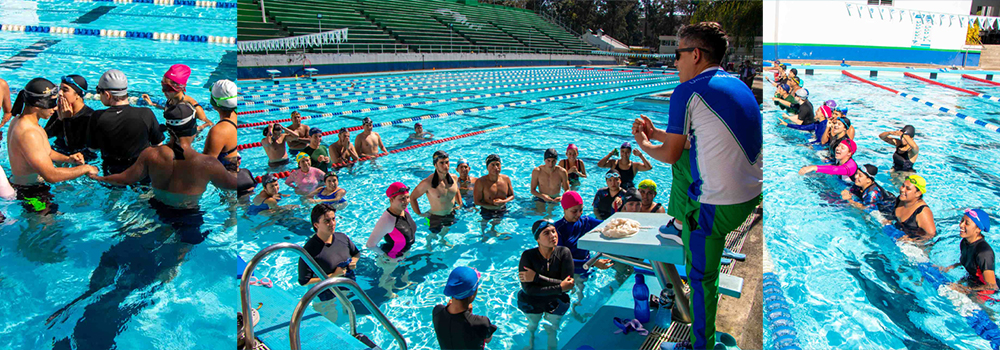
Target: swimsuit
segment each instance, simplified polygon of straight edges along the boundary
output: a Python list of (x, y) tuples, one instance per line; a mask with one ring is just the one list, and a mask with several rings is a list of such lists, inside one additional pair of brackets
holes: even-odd
[(522, 289), (517, 295), (517, 305), (520, 310), (528, 314), (536, 314), (547, 313), (555, 315), (563, 315), (568, 311), (570, 304), (570, 298), (567, 292), (563, 291), (560, 284), (566, 278), (573, 275), (574, 271), (573, 257), (568, 247), (556, 246), (548, 260), (544, 258), (538, 248), (529, 249), (521, 254), (518, 271), (526, 271), (526, 268), (530, 268), (536, 272), (535, 280), (528, 282), (521, 282)]
[[(580, 175), (576, 173), (568, 173), (568, 179), (569, 181), (579, 183)], [(569, 169), (568, 164), (568, 159), (563, 159), (565, 160), (560, 161), (560, 166), (568, 170)], [(579, 158), (576, 161), (576, 167), (578, 170), (582, 168), (582, 162)]]
[(913, 171), (913, 162), (910, 161), (909, 152), (908, 150), (903, 151), (898, 144), (896, 150), (893, 154), (893, 171)]
[(660, 203), (656, 203), (656, 205), (655, 205), (651, 208), (650, 213), (657, 213), (658, 211), (662, 206), (662, 204)]
[(204, 224), (203, 213), (199, 208), (177, 208), (166, 204), (154, 198), (149, 199), (150, 205), (155, 211), (161, 220), (172, 227), (179, 238), (180, 242), (191, 244), (198, 244), (204, 241), (209, 233), (209, 231), (202, 231), (200, 227)]
[[(237, 147), (234, 147), (227, 151), (221, 151), (217, 158), (223, 166), (235, 165), (227, 159), (229, 155), (237, 151)], [(235, 122), (227, 119), (221, 119), (220, 124), (223, 122), (227, 122), (231, 124), (235, 128), (237, 127)]]
[(621, 184), (622, 189), (634, 188), (636, 186), (632, 183), (637, 172), (631, 167), (625, 170), (618, 168), (618, 165), (616, 161), (615, 167), (618, 171), (620, 176)]
[(248, 169), (240, 168), (237, 174), (237, 197), (241, 197), (245, 195), (253, 193), (253, 191), (257, 184), (251, 172)]
[(416, 225), (410, 214), (406, 210), (399, 216), (394, 215), (387, 209), (376, 223), (372, 233), (367, 242), (366, 246), (373, 249), (380, 240), (382, 244), (377, 246), (385, 255), (392, 259), (398, 258), (409, 251), (415, 240)]
[(36, 213), (42, 215), (56, 214), (58, 209), (58, 204), (54, 203), (54, 196), (51, 192), (51, 187), (44, 183), (30, 185), (25, 185), (11, 184), (11, 186), (16, 192), (16, 199), (21, 201), (22, 206), (27, 213)]
[[(315, 196), (323, 200), (331, 200), (335, 198), (336, 198), (338, 192), (340, 192), (340, 188), (339, 188), (331, 194), (329, 195), (324, 195), (322, 190)], [(335, 204), (344, 203), (346, 202), (346, 198), (342, 198), (338, 201), (328, 202), (329, 203)]]
[(612, 206), (615, 198), (622, 198), (624, 201), (624, 188), (620, 189), (616, 195), (612, 196), (609, 189), (607, 187), (599, 189), (594, 198), (593, 205), (595, 212), (601, 219), (605, 219), (611, 216), (615, 212)]
[(452, 212), (447, 215), (442, 216), (431, 214), (428, 219), (429, 229), (430, 233), (438, 233), (442, 231), (443, 227), (447, 226), (449, 227), (454, 224), (455, 220), (455, 214), (453, 210)]
[(481, 217), (486, 220), (502, 219), (507, 212), (507, 208), (505, 203), (499, 209), (495, 209), (481, 208), (481, 213), (480, 211)]
[[(923, 230), (919, 226), (916, 220), (917, 216), (928, 205), (921, 205), (905, 220), (899, 220), (899, 217), (897, 215), (895, 226), (898, 229), (903, 232), (908, 236), (912, 238), (919, 238), (920, 234)], [(897, 199), (895, 204), (895, 208), (899, 208), (901, 202)]]
[[(252, 204), (247, 207), (247, 215), (256, 215), (263, 211), (269, 210), (270, 208), (265, 199), (261, 204)], [(276, 199), (276, 203), (282, 201), (280, 196)]]

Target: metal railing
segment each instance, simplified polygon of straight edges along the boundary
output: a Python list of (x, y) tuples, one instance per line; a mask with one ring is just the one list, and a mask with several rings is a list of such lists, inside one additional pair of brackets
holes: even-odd
[(405, 340), (399, 332), (385, 317), (374, 304), (370, 298), (362, 291), (355, 281), (342, 277), (333, 277), (322, 281), (311, 288), (301, 299), (295, 308), (290, 323), (289, 328), (290, 350), (301, 350), (301, 344), (299, 330), (300, 324), (307, 307), (317, 295), (327, 290), (336, 291), (341, 287), (345, 287), (350, 291), (354, 293), (366, 308), (373, 311), (373, 313), (381, 324), (386, 328), (395, 339), (401, 350), (407, 350), (407, 345)]
[[(286, 250), (294, 252), (302, 258), (317, 276), (326, 276), (315, 260), (300, 246), (292, 243), (284, 242), (266, 247), (256, 254), (247, 264), (240, 282), (240, 289), (241, 307), (243, 315), (250, 315), (251, 303), (249, 288), (249, 279), (258, 264), (267, 256), (273, 253)], [(356, 309), (339, 289), (333, 289), (332, 292), (340, 302), (348, 316), (351, 336), (357, 336)], [(244, 322), (244, 334), (248, 350), (256, 347), (256, 340), (253, 330), (253, 322)], [(380, 322), (389, 322), (378, 308), (372, 308), (370, 303), (365, 305)], [(403, 337), (394, 327), (389, 329), (395, 337)]]
[(498, 54), (512, 54), (516, 53), (533, 54), (591, 54), (587, 51), (583, 51), (561, 48), (532, 48), (512, 46), (471, 45), (425, 44), (343, 44), (338, 44), (300, 50), (271, 51), (267, 50), (257, 52), (262, 54), (282, 53), (286, 54), (311, 52), (316, 53), (334, 52), (341, 53), (475, 53)]

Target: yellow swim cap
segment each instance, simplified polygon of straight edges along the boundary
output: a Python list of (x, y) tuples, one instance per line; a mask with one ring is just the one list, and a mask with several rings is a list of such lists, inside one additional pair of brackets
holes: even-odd
[(308, 156), (305, 152), (299, 152), (295, 157), (296, 164), (297, 163), (301, 161), (301, 160), (305, 158), (309, 158), (309, 154)]
[(907, 177), (907, 181), (914, 185), (922, 194), (926, 194), (926, 181), (923, 177), (914, 174)]
[(646, 179), (641, 181), (638, 185), (638, 189), (645, 189), (655, 191), (653, 192), (657, 191), (657, 185), (653, 180), (649, 179)]

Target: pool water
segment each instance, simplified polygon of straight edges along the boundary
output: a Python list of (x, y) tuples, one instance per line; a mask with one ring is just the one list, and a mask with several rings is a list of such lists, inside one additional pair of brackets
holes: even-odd
[[(210, 186), (200, 202), (205, 218), (201, 229), (209, 232), (207, 239), (194, 247), (182, 244), (170, 236), (174, 229), (161, 221), (147, 202), (149, 196), (136, 190), (108, 189), (84, 177), (52, 186), (61, 215), (43, 218), (26, 215), (18, 202), (0, 200), (0, 209), (8, 219), (0, 225), (0, 282), (5, 297), (0, 299), (0, 349), (108, 349), (198, 349), (232, 347), (234, 316), (220, 301), (232, 297), (235, 290), (212, 273), (214, 267), (230, 266), (235, 235), (235, 213), (222, 192)], [(211, 84), (220, 79), (235, 79), (235, 45), (226, 45), (2, 31), (0, 35), (0, 62), (5, 62), (35, 43), (46, 41), (51, 45), (18, 67), (0, 65), (0, 75), (12, 88), (21, 89), (30, 79), (41, 76), (57, 83), (62, 75), (79, 74), (86, 78), (92, 94), (102, 72), (114, 68), (124, 71), (130, 83), (130, 97), (147, 92), (155, 99), (163, 99), (159, 83), (163, 73), (173, 64), (186, 64), (192, 68), (188, 93), (207, 107)], [(0, 0), (0, 23), (9, 24), (148, 31), (235, 37), (235, 10), (142, 4), (43, 2)], [(10, 174), (5, 141), (0, 144), (0, 165)], [(199, 150), (204, 147), (204, 132), (192, 146)], [(87, 105), (95, 109), (105, 108), (97, 100), (87, 100)], [(218, 121), (217, 113), (208, 111), (209, 120)], [(69, 305), (48, 323), (49, 316)], [(162, 111), (153, 109), (162, 124)]]
[[(475, 302), (475, 313), (489, 317), (500, 328), (494, 336), (489, 348), (510, 348), (527, 346), (525, 316), (516, 308), (516, 294), (520, 287), (515, 270), (522, 251), (538, 246), (530, 233), (530, 226), (544, 215), (535, 213), (529, 186), (532, 169), (543, 163), (543, 150), (555, 147), (562, 158), (569, 143), (577, 144), (589, 175), (578, 189), (586, 203), (585, 214), (592, 214), (589, 206), (598, 188), (606, 186), (602, 171), (595, 163), (626, 141), (631, 141), (630, 122), (642, 112), (660, 123), (666, 120), (665, 108), (642, 106), (632, 102), (633, 98), (669, 90), (676, 85), (676, 77), (635, 72), (604, 72), (563, 67), (534, 69), (497, 69), (352, 76), (319, 79), (324, 85), (350, 85), (346, 80), (359, 79), (356, 91), (370, 91), (366, 84), (391, 84), (391, 80), (417, 83), (417, 91), (383, 92), (361, 97), (374, 97), (452, 89), (425, 86), (434, 80), (458, 79), (481, 86), (503, 85), (509, 82), (481, 83), (505, 74), (529, 79), (532, 86), (436, 94), (425, 98), (409, 97), (299, 109), (303, 116), (354, 110), (351, 114), (303, 120), (304, 124), (326, 131), (359, 126), (363, 117), (371, 117), (375, 123), (543, 98), (619, 88), (633, 89), (420, 120), (425, 130), (440, 139), (529, 121), (533, 122), (396, 153), (340, 170), (340, 187), (347, 189), (348, 206), (338, 212), (337, 230), (346, 233), (363, 252), (357, 270), (357, 282), (403, 334), (411, 349), (438, 348), (431, 320), (432, 306), (447, 302), (441, 291), (453, 267), (466, 265), (478, 269), (485, 278)], [(479, 212), (461, 211), (446, 238), (456, 246), (448, 249), (437, 244), (428, 250), (426, 220), (418, 219), (417, 237), (409, 257), (409, 280), (416, 284), (396, 292), (399, 297), (387, 300), (385, 290), (376, 286), (381, 270), (373, 264), (376, 254), (363, 248), (377, 220), (389, 205), (383, 191), (391, 182), (400, 181), (412, 187), (433, 172), (431, 154), (437, 150), (449, 152), (453, 175), (459, 159), (467, 159), (472, 168), (471, 176), (485, 176), (485, 157), (494, 152), (502, 157), (502, 173), (511, 178), (516, 196), (498, 230), (511, 234), (498, 237), (481, 234)], [(281, 242), (303, 244), (313, 232), (308, 218), (312, 206), (294, 196), (281, 204), (298, 204), (296, 209), (266, 217), (239, 215), (239, 255), (248, 260), (264, 247)], [(264, 260), (254, 274), (274, 280), (276, 289), (284, 290), (298, 298), (308, 289), (297, 284), (297, 260), (291, 253)], [(615, 273), (611, 270), (596, 272), (588, 282), (581, 313), (593, 313), (610, 297)], [(358, 110), (407, 103), (549, 87), (553, 88), (594, 83), (608, 84), (479, 98), (368, 112)], [(395, 125), (374, 127), (389, 150), (402, 148), (416, 121), (407, 121)], [(259, 148), (242, 149), (243, 164), (257, 176), (293, 169), (289, 167), (268, 168), (266, 154)], [(651, 159), (654, 170), (638, 174), (635, 181), (654, 179), (661, 189), (656, 201), (666, 203), (670, 180), (669, 166)], [(391, 337), (370, 317), (359, 318), (359, 330), (383, 347), (394, 347)], [(260, 104), (244, 107), (240, 112), (354, 99), (356, 95), (316, 101)], [(262, 121), (288, 118), (290, 110), (242, 115), (239, 123), (249, 124)], [(271, 81), (240, 81), (241, 90), (264, 95), (276, 89)], [(583, 324), (568, 314), (563, 319), (561, 345)], [(261, 141), (260, 126), (240, 129), (240, 145)], [(265, 305), (262, 314), (268, 309), (290, 310), (294, 305)], [(303, 330), (312, 322), (330, 322), (320, 316), (303, 322)], [(558, 221), (563, 211), (557, 207), (548, 217)], [(298, 90), (306, 92), (325, 88), (312, 84)], [(336, 142), (336, 135), (324, 137), (323, 144)], [(425, 196), (419, 200), (423, 209), (430, 207)], [(543, 346), (545, 334), (538, 334), (537, 346)], [(289, 194), (293, 191), (282, 183), (280, 192)]]
[[(796, 174), (801, 166), (819, 164), (822, 153), (805, 144), (809, 141), (809, 134), (777, 125), (779, 111), (769, 101), (764, 108), (766, 162), (765, 173), (765, 230), (769, 251), (789, 302), (803, 349), (879, 348), (890, 349), (981, 349), (990, 347), (966, 323), (947, 299), (940, 297), (930, 283), (926, 283), (915, 265), (870, 217), (840, 201), (840, 192), (848, 186), (831, 176), (812, 174), (803, 177)], [(910, 124), (916, 126), (916, 141), (920, 150), (916, 169), (928, 182), (925, 200), (934, 213), (937, 234), (926, 247), (905, 249), (925, 249), (934, 265), (948, 266), (959, 260), (959, 223), (965, 208), (984, 208), (994, 217), (1000, 207), (1000, 135), (983, 128), (832, 71), (802, 78), (816, 107), (828, 99), (850, 109), (848, 115), (856, 131), (858, 150), (853, 159), (859, 164), (874, 164), (880, 169), (875, 181), (897, 195), (900, 188), (889, 177), (894, 147), (881, 141), (877, 134)], [(975, 118), (996, 123), (1000, 104), (894, 74), (880, 74), (878, 78), (865, 78), (897, 90), (908, 92)], [(943, 83), (995, 95), (1000, 89), (942, 73), (937, 79)], [(947, 274), (956, 281), (966, 273), (960, 267)], [(775, 90), (767, 85), (764, 96), (772, 96)], [(987, 235), (986, 240), (995, 246), (995, 240)]]

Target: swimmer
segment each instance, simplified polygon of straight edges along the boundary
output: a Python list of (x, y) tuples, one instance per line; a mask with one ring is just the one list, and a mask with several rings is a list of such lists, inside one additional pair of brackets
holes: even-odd
[[(831, 122), (834, 120), (846, 119), (848, 112), (848, 107), (836, 107), (828, 120)], [(855, 129), (851, 125), (849, 120), (845, 121), (846, 129), (846, 133), (848, 138), (854, 139), (855, 133)], [(827, 127), (827, 134), (823, 140), (826, 140), (830, 137), (831, 130)], [(826, 145), (826, 141), (822, 142)]]
[(626, 212), (637, 213), (641, 211), (641, 203), (642, 199), (637, 190), (633, 189), (626, 189), (622, 198), (616, 200), (615, 204), (616, 212)]
[(335, 164), (351, 162), (356, 162), (360, 158), (354, 146), (350, 140), (350, 131), (346, 128), (341, 128), (338, 134), (338, 141), (328, 147), (331, 163)]
[(366, 116), (363, 121), (363, 132), (358, 135), (354, 141), (354, 145), (360, 157), (368, 157), (380, 154), (387, 153), (386, 149), (379, 134), (373, 131), (373, 121)]
[(296, 194), (306, 195), (318, 187), (323, 180), (325, 172), (311, 166), (311, 159), (306, 153), (299, 153), (295, 158), (296, 162), (299, 166), (299, 169), (290, 171), (288, 176), (285, 181), (285, 184), (295, 189)]
[(814, 112), (812, 103), (808, 99), (808, 89), (799, 89), (795, 94), (795, 103), (791, 105), (791, 108), (799, 110), (797, 114), (788, 114), (784, 116), (790, 123), (800, 125), (806, 125), (816, 123), (816, 117)]
[(801, 78), (797, 76), (797, 68), (793, 68), (788, 71), (786, 82), (791, 88), (791, 93), (796, 93), (802, 89), (803, 89), (803, 82)]
[(813, 131), (815, 139), (809, 143), (816, 144), (822, 142), (822, 139), (826, 132), (828, 124), (828, 120), (832, 117), (833, 109), (836, 105), (834, 101), (828, 99), (824, 105), (817, 109), (817, 113), (815, 115), (815, 122), (813, 123), (801, 125), (797, 124), (790, 124), (784, 120), (779, 120), (780, 124), (796, 130)]
[(650, 179), (646, 179), (641, 181), (638, 186), (638, 192), (641, 198), (640, 212), (653, 213), (665, 213), (665, 210), (661, 203), (653, 203), (657, 194), (657, 183)]
[[(119, 185), (130, 185), (148, 177), (153, 188), (153, 196), (149, 203), (154, 207), (164, 207), (173, 210), (197, 209), (202, 195), (209, 182), (222, 190), (236, 190), (236, 176), (229, 172), (225, 168), (216, 158), (199, 153), (190, 147), (197, 132), (195, 107), (185, 102), (169, 106), (164, 113), (166, 129), (171, 139), (164, 145), (150, 147), (144, 150), (133, 165), (121, 173), (102, 177), (90, 175), (97, 180)], [(192, 232), (189, 234), (200, 234), (200, 232)]]
[(45, 130), (48, 136), (57, 138), (53, 144), (53, 150), (67, 156), (76, 153), (82, 153), (87, 161), (96, 160), (97, 154), (87, 148), (88, 126), (94, 111), (84, 103), (84, 98), (88, 84), (82, 76), (76, 75), (68, 75), (62, 77), (59, 87), (60, 97), (58, 102), (56, 118), (49, 118), (45, 126)]
[(498, 327), (491, 323), (489, 317), (472, 314), (472, 303), (475, 299), (478, 288), (482, 280), (479, 271), (466, 266), (461, 266), (454, 269), (450, 274), (444, 288), (444, 295), (450, 298), (446, 305), (436, 305), (432, 312), (432, 321), (440, 349), (448, 350), (484, 349), (491, 340)]
[(211, 127), (206, 138), (203, 154), (215, 157), (225, 166), (235, 163), (236, 159), (240, 157), (237, 148), (237, 115), (236, 111), (238, 90), (236, 84), (229, 80), (219, 80), (212, 85), (210, 102), (219, 115), (219, 123)]
[[(204, 128), (213, 126), (215, 124), (208, 119), (203, 109), (197, 101), (190, 96), (185, 94), (188, 80), (191, 74), (191, 70), (188, 66), (181, 64), (175, 64), (168, 69), (165, 73), (161, 81), (161, 89), (167, 100), (164, 106), (153, 102), (150, 98), (148, 94), (142, 94), (142, 98), (148, 105), (153, 106), (159, 109), (165, 109), (182, 102), (188, 103), (195, 107), (197, 119), (205, 122), (197, 127), (198, 132), (202, 131)], [(235, 90), (236, 86), (232, 83), (232, 89)], [(233, 101), (234, 106), (236, 101)]]
[[(853, 177), (853, 187), (841, 191), (842, 199), (846, 200), (849, 204), (859, 209), (866, 210), (866, 209), (877, 210), (883, 214), (883, 217), (891, 217), (895, 200), (895, 195), (887, 191), (875, 182), (875, 176), (878, 172), (878, 168), (870, 164), (866, 164), (857, 168), (857, 171)], [(861, 201), (854, 201), (855, 196)]]
[(467, 160), (465, 158), (458, 161), (456, 169), (459, 174), (458, 181), (460, 194), (462, 198), (463, 207), (469, 208), (475, 206), (473, 195), (475, 184), (477, 178), (469, 175), (471, 168)]
[(12, 117), (12, 105), (10, 95), (10, 89), (7, 82), (0, 77), (0, 112), (2, 112), (2, 119), (0, 119), (0, 139), (2, 139), (2, 135), (3, 127), (9, 122)]
[[(965, 294), (976, 292), (978, 297), (981, 301), (990, 300), (998, 288), (995, 273), (995, 257), (993, 249), (985, 239), (983, 232), (989, 232), (990, 226), (990, 219), (986, 212), (980, 209), (970, 209), (965, 211), (959, 226), (961, 240), (959, 245), (960, 251), (959, 262), (941, 269), (943, 272), (947, 272), (959, 266), (963, 266), (968, 274), (958, 283), (949, 284), (951, 288)], [(961, 285), (963, 281), (967, 286)]]
[(835, 149), (835, 155), (836, 165), (816, 165), (806, 166), (800, 169), (799, 174), (804, 175), (814, 172), (831, 175), (838, 175), (845, 178), (854, 175), (858, 169), (857, 165), (853, 159), (853, 155), (857, 151), (857, 147), (853, 140), (845, 138), (840, 143)]
[[(315, 232), (302, 247), (317, 263), (325, 276), (316, 276), (314, 271), (301, 257), (298, 262), (298, 281), (300, 285), (310, 285), (334, 277), (344, 277), (354, 280), (358, 261), (360, 257), (360, 251), (346, 234), (336, 231), (337, 222), (336, 209), (326, 203), (319, 203), (314, 206), (311, 212), (311, 219), (312, 227)], [(313, 309), (332, 322), (336, 322), (338, 314), (336, 307), (339, 303), (332, 291), (328, 289), (318, 295), (319, 300), (312, 303)]]
[(347, 203), (346, 197), (347, 190), (339, 187), (339, 176), (334, 172), (329, 172), (324, 175), (324, 187), (319, 187), (308, 194), (307, 198), (311, 200), (314, 203), (328, 203), (335, 206), (338, 210), (342, 210)]
[(599, 189), (595, 195), (593, 202), (593, 211), (596, 218), (600, 220), (604, 220), (611, 216), (614, 212), (614, 202), (620, 200), (624, 197), (624, 189), (620, 187), (621, 182), (619, 172), (615, 169), (610, 169), (605, 176), (607, 187)]
[(264, 138), (261, 140), (261, 144), (264, 149), (269, 161), (268, 165), (271, 167), (276, 167), (284, 165), (289, 162), (286, 145), (284, 129), (280, 124), (269, 124), (263, 131)]
[(526, 316), (528, 320), (527, 332), (529, 349), (533, 347), (535, 334), (543, 316), (549, 324), (543, 328), (548, 335), (547, 349), (552, 350), (556, 349), (558, 342), (557, 336), (562, 316), (570, 309), (570, 298), (568, 292), (574, 288), (574, 260), (569, 248), (558, 245), (559, 236), (555, 226), (551, 221), (539, 220), (532, 225), (533, 235), (539, 247), (523, 251), (518, 266), (518, 276), (522, 289), (517, 294), (517, 306)]
[[(881, 140), (896, 147), (896, 149), (892, 156), (893, 160), (893, 166), (891, 171), (896, 172), (905, 172), (912, 173), (916, 171), (912, 168), (918, 156), (919, 148), (913, 138), (916, 129), (911, 125), (906, 125), (901, 130), (895, 131), (889, 131), (883, 132), (878, 136)], [(895, 135), (896, 138), (890, 137)]]
[(302, 151), (309, 144), (308, 134), (310, 127), (301, 123), (301, 115), (299, 111), (293, 111), (291, 114), (292, 124), (287, 128), (283, 126), (282, 127), (286, 134), (285, 139), (287, 143), (289, 154), (296, 155)]
[(282, 199), (292, 195), (280, 194), (280, 185), (277, 177), (271, 174), (265, 174), (261, 179), (260, 183), (263, 185), (261, 192), (254, 197), (247, 209), (247, 215), (256, 215), (266, 211), (269, 213), (279, 209), (289, 209), (295, 206), (284, 206), (279, 205)]
[[(7, 150), (12, 172), (10, 180), (11, 186), (16, 192), (16, 199), (22, 201), (22, 205), (27, 213), (37, 213), (42, 215), (55, 214), (58, 209), (48, 183), (56, 183), (74, 179), (86, 175), (94, 175), (98, 172), (96, 167), (84, 164), (84, 156), (78, 153), (66, 156), (51, 150), (46, 132), (39, 124), (39, 120), (49, 118), (55, 113), (59, 91), (56, 85), (43, 78), (34, 78), (18, 94), (11, 110), (17, 116), (8, 126)], [(54, 163), (69, 163), (79, 165), (72, 167), (56, 167)]]
[[(583, 269), (583, 265), (590, 259), (590, 251), (577, 248), (577, 242), (582, 236), (596, 228), (602, 221), (588, 215), (583, 215), (583, 198), (575, 191), (568, 191), (562, 196), (561, 201), (564, 217), (554, 223), (558, 234), (558, 245), (570, 249), (574, 264), (574, 273), (573, 278), (580, 282), (573, 285), (576, 292), (577, 299), (572, 306), (573, 316), (582, 321), (585, 316), (579, 314), (575, 309), (582, 304), (585, 282), (591, 274), (588, 270)], [(593, 266), (603, 270), (616, 265), (609, 259), (598, 259)]]
[(557, 165), (558, 154), (555, 149), (549, 148), (544, 153), (544, 164), (533, 169), (531, 177), (530, 186), (531, 193), (534, 197), (535, 208), (536, 212), (540, 214), (548, 210), (550, 215), (553, 207), (561, 201), (561, 193), (570, 189), (567, 172), (565, 169)]
[[(599, 161), (597, 166), (601, 168), (611, 168), (616, 169), (620, 177), (622, 188), (634, 188), (634, 178), (638, 172), (651, 170), (652, 166), (641, 151), (637, 149), (633, 150), (630, 142), (624, 142), (620, 147), (620, 158), (616, 160), (609, 160), (612, 156), (619, 155), (619, 149), (615, 149)], [(637, 164), (631, 161), (631, 155), (638, 156), (643, 164)]]
[(329, 152), (327, 147), (321, 144), (322, 138), (322, 130), (316, 127), (312, 127), (309, 131), (309, 144), (301, 151), (309, 155), (312, 163), (316, 165), (316, 168), (324, 172), (329, 172), (330, 161)]
[[(127, 77), (120, 70), (110, 69), (101, 76), (96, 90), (107, 109), (95, 111), (91, 118), (87, 147), (101, 152), (103, 175), (111, 175), (123, 172), (136, 162), (141, 153), (148, 147), (160, 145), (165, 139), (163, 130), (156, 117), (149, 108), (131, 106), (129, 102)], [(142, 179), (143, 184), (149, 179)]]
[[(430, 234), (427, 238), (427, 249), (431, 250), (432, 242), (436, 240), (448, 247), (453, 246), (445, 239), (450, 228), (455, 222), (455, 211), (463, 206), (457, 176), (450, 174), (450, 165), (449, 156), (446, 152), (439, 150), (432, 155), (432, 161), (434, 168), (434, 173), (421, 181), (414, 189), (412, 194), (409, 198), (409, 203), (416, 216), (427, 217)], [(417, 200), (426, 193), (430, 206), (429, 212), (422, 212)]]
[(776, 84), (777, 89), (775, 95), (772, 99), (774, 105), (787, 112), (793, 114), (797, 114), (800, 112), (797, 106), (797, 101), (791, 91), (791, 87), (786, 84)]
[(241, 159), (237, 159), (233, 166), (226, 169), (237, 177), (237, 186), (236, 191), (238, 200), (241, 202), (245, 202), (248, 197), (253, 193), (257, 185), (257, 183), (253, 175), (249, 169), (243, 168), (241, 166)]
[(851, 121), (846, 117), (841, 117), (828, 122), (827, 132), (821, 140), (821, 143), (827, 146), (831, 159), (836, 153), (836, 148), (845, 140), (853, 140), (847, 132), (851, 125)]
[(490, 154), (486, 159), (486, 165), (489, 175), (478, 178), (474, 185), (473, 198), (476, 205), (480, 206), (481, 210), (480, 213), (483, 220), (481, 224), (481, 231), (485, 234), (488, 221), (492, 225), (490, 231), (493, 236), (497, 236), (496, 226), (500, 224), (507, 211), (507, 203), (513, 200), (515, 197), (512, 183), (509, 177), (500, 173), (502, 166), (501, 158), (495, 154)]
[[(398, 296), (394, 293), (395, 279), (391, 275), (400, 263), (404, 261), (415, 240), (416, 226), (412, 216), (406, 209), (407, 203), (411, 203), (410, 189), (404, 184), (400, 182), (394, 182), (386, 189), (386, 196), (389, 200), (389, 206), (375, 224), (374, 228), (366, 243), (366, 247), (377, 252), (376, 265), (382, 268), (383, 272), (379, 280), (379, 286), (387, 291), (386, 298), (392, 299)], [(401, 279), (408, 287), (411, 283), (408, 279), (408, 272), (405, 267)]]
[(578, 159), (579, 151), (578, 147), (574, 144), (569, 144), (566, 151), (567, 159), (560, 160), (559, 165), (567, 171), (569, 181), (572, 186), (579, 186), (580, 184), (581, 178), (586, 178), (587, 176), (585, 165), (582, 160)]
[(435, 136), (429, 132), (425, 132), (423, 128), (421, 123), (416, 123), (414, 127), (414, 133), (409, 134), (408, 140), (419, 141), (428, 140), (432, 140)]
[(933, 239), (936, 234), (936, 228), (933, 214), (930, 209), (924, 201), (923, 196), (926, 192), (926, 180), (920, 176), (915, 174), (909, 176), (900, 188), (900, 193), (896, 201), (894, 211), (895, 223), (895, 227), (907, 235), (899, 239), (901, 240), (918, 241), (924, 241)]

